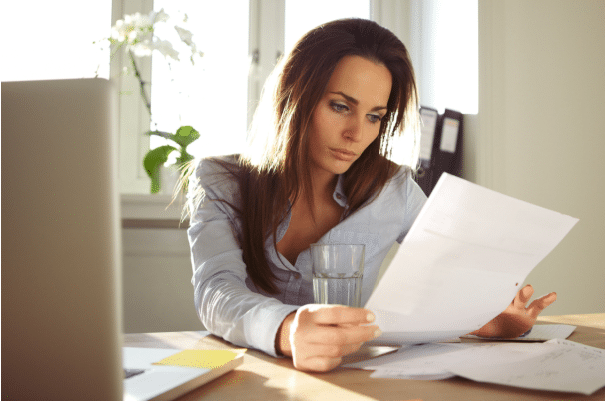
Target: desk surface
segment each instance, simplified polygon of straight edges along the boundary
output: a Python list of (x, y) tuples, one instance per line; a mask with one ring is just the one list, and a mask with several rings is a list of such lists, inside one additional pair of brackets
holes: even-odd
[[(294, 401), (317, 400), (427, 400), (480, 400), (484, 401), (501, 400), (605, 400), (605, 387), (590, 396), (568, 393), (533, 390), (476, 382), (458, 377), (439, 381), (426, 381), (370, 378), (371, 371), (342, 368), (326, 373), (306, 373), (295, 370), (289, 358), (274, 358), (261, 352), (249, 349), (244, 358), (244, 364), (235, 370), (180, 398), (179, 401), (196, 400), (203, 396), (203, 400), (290, 400)], [(204, 332), (175, 332), (169, 333), (125, 334), (124, 346), (136, 347), (191, 349), (223, 349), (238, 348), (214, 336), (206, 336)], [(548, 316), (539, 318), (540, 323), (554, 323), (576, 325), (576, 331), (567, 339), (591, 346), (605, 349), (605, 314), (587, 314), (583, 315)]]

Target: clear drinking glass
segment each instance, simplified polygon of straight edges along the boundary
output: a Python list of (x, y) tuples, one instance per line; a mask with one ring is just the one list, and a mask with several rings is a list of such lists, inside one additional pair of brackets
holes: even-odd
[(361, 296), (365, 251), (365, 245), (359, 244), (311, 244), (310, 248), (311, 252), (313, 275), (314, 302), (320, 304), (337, 304), (357, 307), (361, 307)]

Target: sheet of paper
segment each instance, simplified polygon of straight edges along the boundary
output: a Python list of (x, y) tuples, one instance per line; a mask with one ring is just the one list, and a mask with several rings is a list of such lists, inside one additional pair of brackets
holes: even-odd
[(490, 338), (485, 338), (469, 335), (463, 337), (468, 338), (479, 339), (489, 341), (518, 341), (525, 342), (546, 341), (559, 338), (560, 339), (564, 339), (568, 338), (577, 326), (558, 324), (543, 324), (541, 325), (535, 325), (529, 334), (525, 336), (512, 339)]
[[(406, 345), (400, 348), (397, 352), (371, 359), (343, 365), (345, 367), (381, 371), (377, 376), (388, 375), (408, 378), (425, 375), (454, 375), (449, 371), (448, 366), (468, 363), (472, 363), (480, 353), (473, 351), (480, 348), (491, 349), (492, 354), (497, 357), (502, 353), (507, 361), (513, 360), (518, 362), (528, 358), (529, 356), (543, 353), (545, 350), (525, 344), (479, 343), (431, 343), (418, 345)], [(495, 359), (494, 363), (500, 360)]]
[(430, 343), (432, 344), (412, 345), (402, 346), (397, 352), (372, 359), (362, 361), (343, 365), (345, 367), (369, 370), (375, 370), (371, 377), (382, 378), (401, 378), (419, 380), (436, 380), (455, 376), (444, 367), (448, 361), (457, 361), (456, 357), (456, 353), (467, 348), (484, 344), (461, 344), (439, 343)]
[(452, 360), (444, 362), (445, 368), (455, 374), (472, 380), (526, 388), (556, 391), (574, 392), (589, 395), (605, 386), (605, 350), (587, 346), (559, 338), (541, 344), (505, 344), (501, 343), (497, 346), (468, 349), (457, 354), (458, 361)]
[(440, 179), (365, 307), (376, 313), (378, 323), (383, 333), (374, 344), (399, 344), (438, 341), (467, 334), (481, 327), (507, 307), (532, 269), (560, 242), (576, 223), (577, 219), (501, 194), (445, 173)]

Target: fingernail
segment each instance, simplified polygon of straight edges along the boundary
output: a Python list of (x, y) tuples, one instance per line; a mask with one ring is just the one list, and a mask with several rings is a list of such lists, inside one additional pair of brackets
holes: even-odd
[(373, 322), (375, 319), (375, 315), (371, 312), (367, 314), (367, 321), (369, 322)]
[(379, 329), (376, 329), (375, 333), (374, 331), (374, 338), (375, 338), (379, 337), (382, 333), (383, 332)]

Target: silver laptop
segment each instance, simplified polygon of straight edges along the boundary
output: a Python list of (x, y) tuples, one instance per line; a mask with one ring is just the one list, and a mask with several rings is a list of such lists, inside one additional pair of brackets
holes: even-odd
[[(36, 400), (42, 399), (73, 400), (172, 399), (210, 380), (224, 371), (175, 367), (157, 367), (150, 364), (179, 350), (125, 349), (122, 360), (121, 331), (121, 245), (117, 169), (116, 89), (104, 79), (2, 82), (2, 379), (2, 394), (5, 399)], [(125, 380), (123, 365), (139, 373)], [(241, 363), (241, 359), (222, 370), (229, 370)]]

